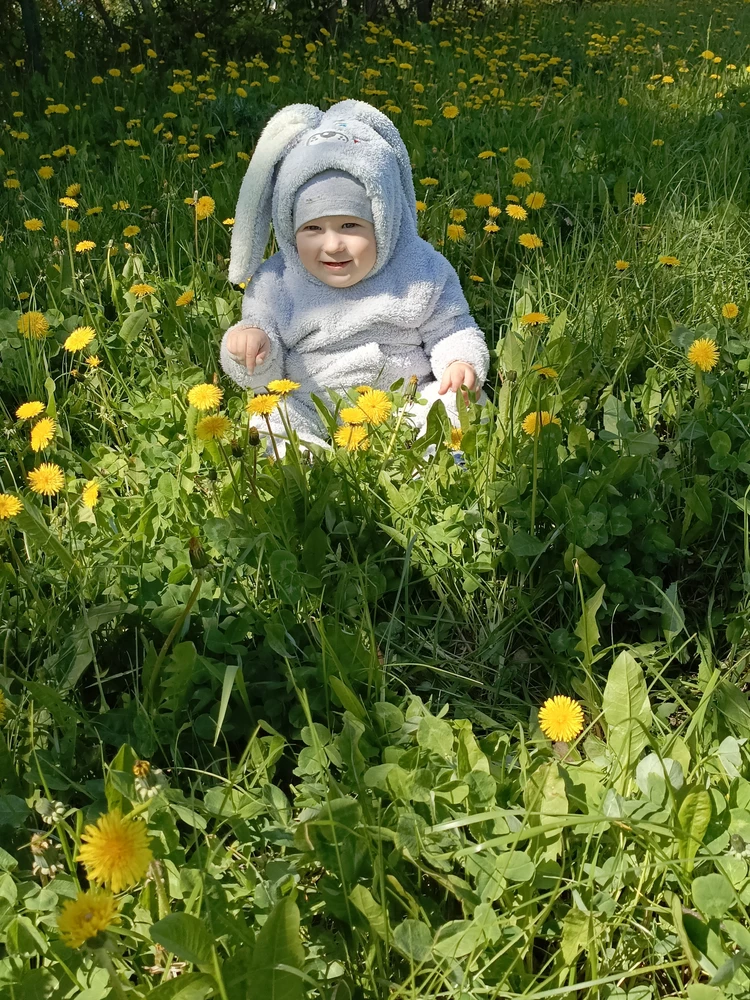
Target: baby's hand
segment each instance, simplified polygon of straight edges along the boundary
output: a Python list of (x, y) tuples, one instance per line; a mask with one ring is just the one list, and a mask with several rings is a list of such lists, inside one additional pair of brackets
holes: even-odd
[[(477, 380), (475, 371), (472, 365), (462, 362), (453, 362), (444, 371), (438, 391), (439, 394), (445, 394), (449, 389), (456, 393), (464, 384), (470, 391), (475, 388)], [(466, 393), (464, 393), (464, 398), (468, 406), (469, 401)]]
[(256, 364), (262, 364), (269, 355), (271, 346), (268, 336), (263, 330), (247, 325), (238, 325), (230, 331), (227, 340), (227, 349), (230, 355), (238, 363), (244, 365), (250, 374), (254, 372)]

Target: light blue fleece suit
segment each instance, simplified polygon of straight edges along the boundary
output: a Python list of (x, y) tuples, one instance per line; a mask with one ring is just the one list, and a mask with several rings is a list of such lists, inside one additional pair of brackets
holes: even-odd
[[(422, 429), (431, 403), (441, 398), (453, 425), (459, 425), (454, 392), (439, 396), (437, 391), (445, 368), (455, 360), (472, 364), (480, 384), (486, 379), (490, 357), (483, 335), (470, 314), (457, 273), (445, 257), (417, 234), (415, 193), (408, 154), (396, 126), (383, 114), (365, 102), (346, 99), (325, 112), (311, 105), (288, 105), (271, 118), (259, 138), (243, 183), (235, 215), (229, 276), (234, 283), (247, 282), (242, 307), (242, 321), (265, 331), (272, 345), (268, 358), (251, 374), (227, 353), (227, 330), (219, 352), (223, 369), (239, 386), (262, 390), (272, 379), (289, 378), (302, 384), (287, 400), (290, 422), (302, 440), (323, 445), (324, 427), (309, 395), (312, 391), (332, 407), (326, 388), (342, 392), (360, 384), (387, 389), (396, 379), (417, 375), (419, 394), (427, 399), (427, 405), (411, 405), (409, 418)], [(298, 189), (313, 176), (331, 168), (345, 170), (363, 183), (371, 202), (377, 251), (374, 267), (362, 280), (346, 288), (330, 287), (306, 270), (299, 259), (293, 225), (294, 198)], [(279, 251), (261, 263), (272, 218)], [(285, 435), (279, 416), (272, 415), (273, 434)], [(266, 430), (265, 420), (259, 419), (258, 430)]]

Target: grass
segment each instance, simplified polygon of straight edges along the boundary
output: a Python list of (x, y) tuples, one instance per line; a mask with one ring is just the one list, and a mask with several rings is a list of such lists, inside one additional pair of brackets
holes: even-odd
[[(81, 41), (70, 59), (60, 38), (46, 83), (5, 65), (0, 336), (0, 606), (0, 987), (11, 997), (175, 997), (394, 998), (720, 998), (747, 994), (750, 817), (747, 748), (750, 421), (748, 319), (746, 4), (704, 10), (671, 0), (662, 4), (526, 5), (500, 15), (439, 16), (399, 38), (393, 25), (362, 25), (342, 10), (334, 36), (288, 38), (290, 54), (214, 56), (221, 39), (196, 39), (171, 60), (135, 34), (122, 53)], [(392, 416), (369, 432), (369, 450), (273, 461), (248, 439), (244, 395), (220, 373), (217, 351), (221, 333), (239, 317), (241, 293), (225, 281), (233, 209), (254, 138), (276, 108), (301, 100), (324, 108), (345, 96), (372, 101), (396, 121), (413, 161), (420, 231), (454, 264), (493, 355), (487, 407), (462, 414), (462, 470), (437, 407), (419, 444), (398, 416), (408, 386), (388, 386)], [(116, 897), (119, 918), (80, 944), (64, 932), (75, 899), (92, 927), (86, 865), (76, 862), (86, 826), (119, 809), (149, 832), (151, 859)], [(571, 741), (553, 741), (538, 724), (542, 702), (561, 693), (582, 705), (585, 728)], [(59, 468), (64, 484), (47, 496), (33, 492), (28, 474), (45, 462)], [(218, 377), (220, 405), (198, 412), (187, 392)], [(719, 361), (703, 372), (687, 356), (699, 338), (715, 343)], [(213, 441), (195, 431), (208, 412), (226, 415), (230, 430)], [(536, 191), (545, 202), (516, 221), (504, 209)], [(44, 418), (55, 422), (51, 441), (34, 452), (30, 430)], [(63, 345), (82, 326), (95, 335), (80, 351)], [(547, 411), (551, 421), (530, 434), (528, 416)], [(214, 204), (204, 219), (190, 203), (198, 194)], [(21, 420), (17, 407), (36, 400), (41, 412)], [(543, 246), (525, 249), (521, 234), (537, 234)]]

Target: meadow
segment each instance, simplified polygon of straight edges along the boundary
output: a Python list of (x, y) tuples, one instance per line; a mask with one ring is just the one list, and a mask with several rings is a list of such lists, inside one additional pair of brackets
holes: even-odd
[[(115, 1000), (152, 995), (158, 1000), (552, 1000), (720, 1000), (750, 993), (750, 705), (750, 295), (750, 51), (750, 5), (734, 0), (570, 4), (527, 1), (488, 13), (472, 9), (404, 27), (338, 13), (334, 30), (302, 35), (280, 22), (276, 50), (262, 55), (218, 37), (195, 36), (176, 56), (136, 31), (119, 47), (62, 31), (51, 48), (49, 78), (31, 75), (21, 59), (0, 65), (0, 289), (0, 995), (16, 1000)], [(453, 263), (493, 356), (487, 407), (462, 406), (460, 432), (434, 407), (419, 443), (399, 413), (413, 386), (395, 383), (358, 424), (329, 417), (334, 449), (307, 462), (295, 449), (268, 456), (248, 429), (247, 409), (261, 406), (222, 375), (217, 354), (222, 332), (239, 318), (242, 290), (226, 280), (234, 203), (258, 133), (277, 108), (302, 101), (324, 108), (349, 96), (373, 103), (396, 122), (412, 158), (420, 232)]]

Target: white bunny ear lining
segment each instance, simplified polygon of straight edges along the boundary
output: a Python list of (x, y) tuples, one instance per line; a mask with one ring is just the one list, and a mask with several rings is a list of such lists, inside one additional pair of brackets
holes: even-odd
[(291, 104), (283, 108), (271, 117), (261, 132), (243, 180), (237, 204), (231, 242), (229, 280), (236, 284), (248, 280), (261, 264), (268, 238), (272, 215), (272, 204), (275, 169), (297, 143), (304, 133), (320, 126), (324, 120), (338, 118), (359, 120), (373, 129), (392, 147), (397, 157), (402, 182), (413, 218), (416, 224), (416, 199), (408, 151), (396, 126), (383, 112), (363, 101), (348, 99), (334, 105), (325, 112), (312, 104)]

